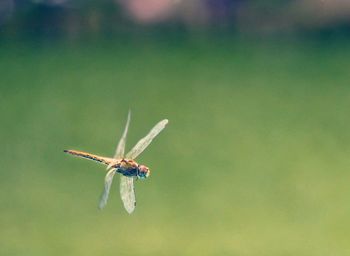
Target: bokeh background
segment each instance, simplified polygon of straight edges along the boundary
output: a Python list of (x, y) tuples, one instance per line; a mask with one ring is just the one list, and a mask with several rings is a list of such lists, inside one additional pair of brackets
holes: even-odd
[[(114, 0), (95, 1), (65, 0), (0, 0), (0, 146), (0, 256), (78, 255), (262, 255), (337, 256), (350, 254), (350, 157), (350, 2), (346, 0)], [(121, 205), (118, 189), (118, 178), (114, 181), (107, 209), (99, 211), (97, 207), (105, 173), (103, 166), (63, 154), (63, 149), (77, 149), (111, 157), (123, 129), (129, 108), (133, 111), (128, 143), (130, 149), (159, 119), (168, 118), (171, 123), (137, 160), (152, 168), (151, 178), (136, 183), (138, 205), (134, 214), (128, 215)]]

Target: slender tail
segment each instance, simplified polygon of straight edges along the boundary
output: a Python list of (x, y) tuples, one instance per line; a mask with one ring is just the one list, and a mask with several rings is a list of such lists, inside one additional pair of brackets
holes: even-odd
[(65, 153), (68, 153), (75, 156), (88, 159), (91, 160), (96, 161), (103, 164), (108, 165), (112, 163), (113, 161), (113, 159), (111, 158), (102, 157), (97, 155), (91, 154), (86, 152), (74, 150), (64, 150)]

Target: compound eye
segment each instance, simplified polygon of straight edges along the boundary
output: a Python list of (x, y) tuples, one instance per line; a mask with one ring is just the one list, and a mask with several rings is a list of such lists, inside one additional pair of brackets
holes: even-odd
[(140, 165), (139, 168), (139, 174), (140, 178), (146, 178), (148, 177), (150, 173), (149, 168), (143, 165)]

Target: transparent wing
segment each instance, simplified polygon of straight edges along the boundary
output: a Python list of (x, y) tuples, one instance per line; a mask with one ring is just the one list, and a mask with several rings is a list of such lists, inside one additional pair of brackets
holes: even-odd
[(113, 179), (113, 178), (115, 174), (115, 170), (113, 169), (112, 169), (108, 171), (105, 177), (105, 179), (104, 190), (100, 199), (99, 206), (100, 209), (104, 208), (106, 206), (109, 194), (110, 189)]
[(127, 212), (130, 214), (133, 212), (136, 206), (136, 200), (134, 186), (134, 178), (121, 175), (120, 182), (120, 193), (123, 204)]
[(115, 154), (113, 158), (115, 159), (122, 158), (124, 155), (126, 140), (126, 138), (130, 121), (131, 113), (131, 112), (129, 109), (126, 125), (124, 131), (121, 138), (120, 139), (117, 147), (116, 150)]
[(145, 137), (138, 141), (138, 142), (131, 150), (126, 156), (126, 158), (130, 159), (134, 159), (145, 150), (152, 141), (165, 127), (168, 122), (168, 121), (166, 118), (155, 125), (152, 129)]

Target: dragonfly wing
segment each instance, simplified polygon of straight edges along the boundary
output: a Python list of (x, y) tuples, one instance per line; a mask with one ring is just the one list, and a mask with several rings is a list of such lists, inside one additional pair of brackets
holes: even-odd
[(109, 194), (110, 189), (113, 179), (113, 178), (115, 174), (115, 170), (113, 169), (112, 169), (108, 171), (105, 177), (105, 179), (104, 190), (100, 199), (99, 206), (100, 209), (104, 208), (106, 206)]
[(136, 200), (134, 186), (134, 178), (130, 177), (127, 177), (123, 175), (121, 175), (120, 184), (120, 193), (123, 204), (127, 212), (130, 214), (133, 212), (136, 206)]
[[(113, 159), (119, 159), (123, 157), (124, 156), (126, 140), (128, 129), (130, 122), (131, 115), (131, 111), (129, 110), (126, 124), (125, 128), (121, 137), (118, 143), (115, 153), (113, 157)], [(108, 170), (117, 162), (115, 161), (111, 161), (111, 163), (107, 166), (107, 170)]]
[(164, 129), (168, 122), (168, 121), (169, 120), (165, 119), (156, 124), (146, 136), (140, 140), (138, 142), (131, 150), (126, 156), (126, 158), (130, 159), (134, 159), (145, 150), (155, 137)]
[(120, 139), (117, 147), (116, 150), (115, 154), (113, 158), (116, 159), (122, 158), (124, 155), (126, 140), (126, 138), (130, 121), (131, 113), (131, 112), (129, 109), (126, 125), (124, 131), (121, 138)]

